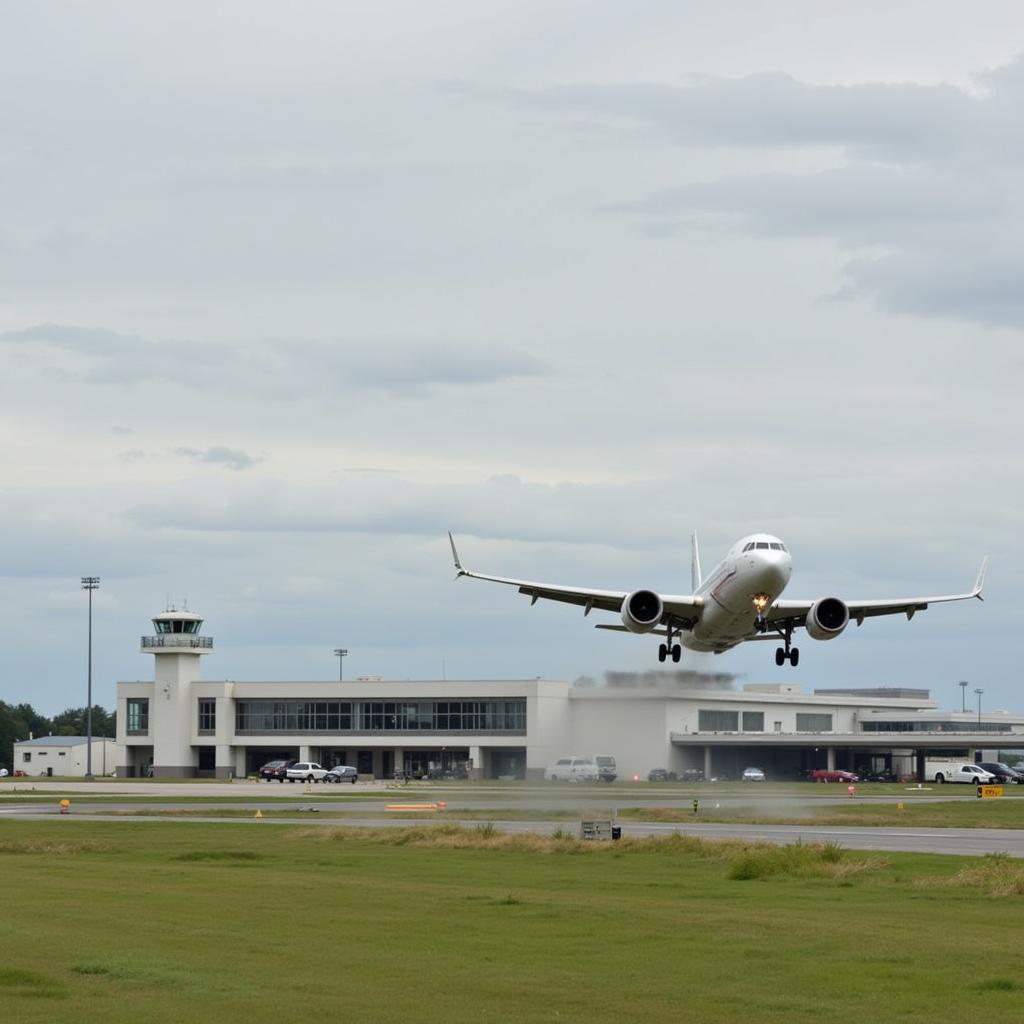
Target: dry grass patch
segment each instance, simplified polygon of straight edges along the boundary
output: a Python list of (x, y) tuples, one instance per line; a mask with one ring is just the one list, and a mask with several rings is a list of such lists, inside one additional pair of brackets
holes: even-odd
[(774, 876), (815, 877), (843, 880), (889, 868), (889, 860), (874, 856), (850, 858), (837, 843), (781, 845), (730, 839), (714, 840), (682, 834), (628, 838), (613, 843), (580, 840), (575, 832), (558, 830), (550, 834), (527, 832), (512, 833), (497, 831), (490, 823), (472, 828), (452, 823), (439, 823), (435, 825), (404, 828), (322, 828), (298, 830), (293, 834), (296, 839), (335, 842), (375, 843), (391, 846), (433, 849), (510, 851), (549, 855), (560, 854), (594, 855), (603, 853), (674, 854), (728, 865), (727, 877), (734, 880), (744, 880)]
[(987, 855), (981, 863), (963, 868), (950, 878), (919, 880), (916, 886), (924, 888), (936, 886), (945, 887), (963, 887), (980, 889), (995, 897), (1024, 896), (1024, 862), (1014, 860), (1003, 854)]
[(108, 848), (100, 844), (44, 840), (11, 840), (0, 842), (0, 855), (35, 855), (64, 856), (103, 851)]

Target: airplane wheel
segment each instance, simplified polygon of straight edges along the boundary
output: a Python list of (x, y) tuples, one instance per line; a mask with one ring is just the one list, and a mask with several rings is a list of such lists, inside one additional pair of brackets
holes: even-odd
[(674, 663), (679, 663), (681, 656), (681, 646), (677, 643), (672, 649), (672, 659)]
[(658, 652), (658, 656), (659, 662), (665, 662), (667, 655), (667, 649), (665, 644), (659, 644)]
[(798, 664), (799, 660), (799, 648), (792, 648), (790, 654), (790, 662), (791, 666), (795, 668)]
[(780, 647), (776, 649), (775, 657), (776, 665), (781, 667), (786, 659), (786, 655), (784, 649)]

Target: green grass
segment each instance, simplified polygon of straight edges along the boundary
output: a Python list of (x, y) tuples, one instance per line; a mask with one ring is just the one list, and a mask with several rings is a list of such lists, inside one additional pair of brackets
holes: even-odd
[(949, 948), (1013, 948), (1024, 906), (1024, 864), (1005, 857), (963, 858), (851, 853), (831, 844), (775, 847), (677, 837), (583, 844), (569, 831), (555, 837), (505, 834), (488, 827), (437, 826), (373, 831), (246, 824), (90, 822), (58, 819), (39, 823), (0, 820), (0, 867), (5, 883), (0, 929), (0, 1020), (17, 1024), (215, 1021), (221, 1023), (316, 1019), (360, 1022), (525, 1021), (846, 1022), (857, 1019), (940, 1024), (978, 1018), (997, 1024), (1019, 1020), (1022, 982), (1013, 961), (998, 957), (952, 958)]

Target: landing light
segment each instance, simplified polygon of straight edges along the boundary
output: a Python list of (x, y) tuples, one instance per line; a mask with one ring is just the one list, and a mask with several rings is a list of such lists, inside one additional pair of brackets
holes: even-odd
[(763, 613), (766, 606), (770, 603), (771, 599), (769, 595), (761, 593), (754, 596), (753, 600), (753, 604), (756, 611), (759, 614)]

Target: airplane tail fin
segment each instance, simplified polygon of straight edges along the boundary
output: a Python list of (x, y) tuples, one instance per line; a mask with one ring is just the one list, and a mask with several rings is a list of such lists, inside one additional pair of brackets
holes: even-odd
[(702, 582), (702, 576), (700, 562), (698, 542), (696, 530), (691, 535), (691, 572), (692, 592), (696, 593)]

